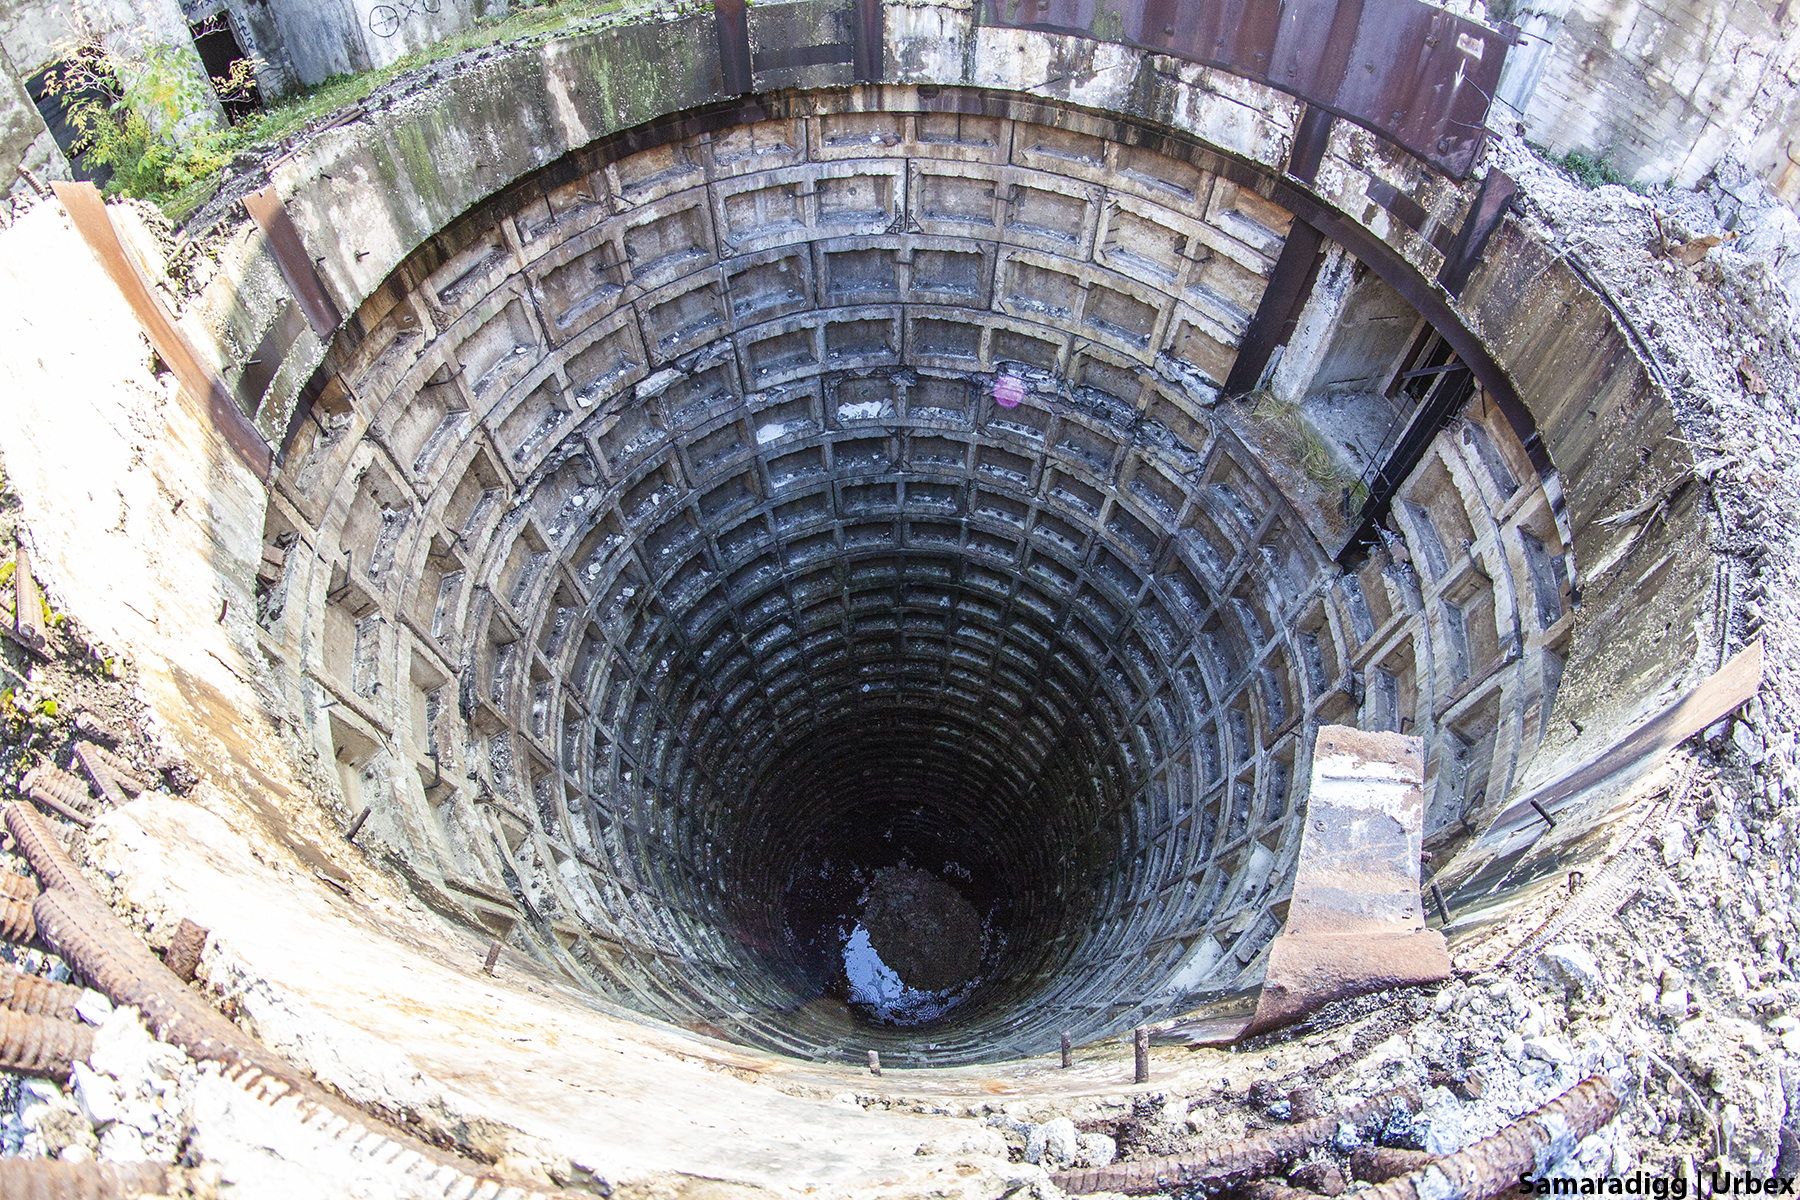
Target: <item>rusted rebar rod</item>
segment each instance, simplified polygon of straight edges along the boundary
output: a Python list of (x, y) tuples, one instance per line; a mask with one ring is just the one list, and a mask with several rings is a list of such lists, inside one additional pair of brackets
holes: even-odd
[(1320, 1200), (1317, 1193), (1268, 1180), (1256, 1180), (1233, 1187), (1228, 1194), (1234, 1200)]
[(1062, 1173), (1053, 1177), (1056, 1184), (1071, 1195), (1097, 1192), (1150, 1193), (1174, 1187), (1202, 1185), (1215, 1188), (1244, 1182), (1281, 1166), (1311, 1148), (1332, 1138), (1345, 1123), (1361, 1129), (1385, 1121), (1398, 1112), (1417, 1113), (1421, 1103), (1417, 1090), (1402, 1086), (1370, 1097), (1339, 1114), (1314, 1118), (1195, 1153), (1168, 1156)]
[(24, 901), (0, 900), (0, 940), (21, 944), (29, 943), (35, 938), (35, 928), (32, 903)]
[[(193, 1058), (223, 1064), (223, 1078), (268, 1103), (287, 1095), (298, 1101), (293, 1114), (304, 1122), (323, 1109), (363, 1132), (359, 1145), (372, 1154), (385, 1140), (419, 1156), (423, 1162), (448, 1167), (481, 1184), (494, 1178), (488, 1168), (392, 1129), (298, 1074), (289, 1064), (245, 1034), (178, 979), (113, 913), (81, 876), (40, 815), (23, 804), (7, 805), (4, 822), (46, 889), (31, 905), (42, 940), (70, 963), (77, 973), (118, 1005), (136, 1007), (157, 1039), (179, 1046)], [(78, 1029), (90, 1044), (72, 1057), (85, 1058), (91, 1049), (91, 1034), (84, 1025)], [(11, 1014), (14, 1020), (42, 1020), (22, 1014)], [(25, 1069), (0, 1060), (0, 1069)], [(561, 1194), (534, 1190), (529, 1196)]]
[(21, 782), (20, 789), (37, 804), (85, 828), (91, 827), (93, 821), (87, 813), (92, 804), (89, 790), (80, 780), (53, 767), (39, 767), (28, 773)]
[(1519, 1186), (1522, 1175), (1539, 1175), (1571, 1153), (1577, 1144), (1613, 1119), (1621, 1104), (1608, 1078), (1595, 1074), (1561, 1096), (1457, 1154), (1446, 1156), (1423, 1168), (1372, 1187), (1358, 1194), (1359, 1200), (1492, 1200)]
[(73, 774), (51, 765), (43, 765), (33, 769), (22, 778), (20, 785), (21, 790), (29, 790), (35, 787), (41, 787), (55, 799), (72, 808), (85, 813), (92, 809), (92, 793), (89, 785)]
[(64, 1081), (69, 1077), (71, 1064), (76, 1061), (85, 1060), (92, 1051), (93, 1033), (87, 1025), (22, 1012), (0, 1011), (0, 1069)]
[(157, 1163), (135, 1163), (67, 1162), (56, 1159), (15, 1159), (0, 1160), (0, 1200), (120, 1200), (149, 1195), (162, 1195), (170, 1191), (170, 1168)]
[(114, 807), (122, 806), (128, 799), (120, 782), (108, 763), (104, 762), (96, 752), (97, 748), (88, 743), (77, 743), (74, 752), (73, 766), (78, 766), (93, 790)]
[(81, 988), (22, 973), (10, 968), (0, 967), (0, 1008), (63, 1020), (77, 1020), (75, 1006), (82, 994)]
[(1350, 1159), (1351, 1174), (1355, 1180), (1373, 1183), (1380, 1183), (1424, 1168), (1436, 1162), (1439, 1156), (1407, 1149), (1372, 1146), (1364, 1146), (1353, 1149)]
[(87, 892), (91, 891), (67, 854), (35, 812), (15, 804), (6, 808), (5, 825), (37, 877), (43, 889), (59, 888)]

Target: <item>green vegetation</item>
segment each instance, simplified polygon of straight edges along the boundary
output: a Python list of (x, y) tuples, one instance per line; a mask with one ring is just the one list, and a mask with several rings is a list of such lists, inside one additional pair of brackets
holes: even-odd
[[(125, 57), (101, 44), (99, 36), (85, 29), (64, 49), (62, 65), (48, 85), (71, 97), (70, 119), (83, 134), (85, 158), (113, 169), (105, 194), (152, 200), (173, 220), (183, 220), (218, 192), (221, 171), (236, 155), (278, 145), (312, 123), (359, 102), (403, 74), (472, 49), (566, 35), (587, 26), (602, 25), (615, 13), (642, 6), (639, 0), (560, 0), (483, 21), (375, 71), (333, 77), (232, 127), (220, 128), (210, 122), (211, 102), (185, 48), (154, 45)], [(249, 69), (213, 83), (222, 95), (246, 89), (254, 80)]]
[(1606, 154), (1596, 158), (1574, 149), (1559, 158), (1546, 156), (1575, 180), (1590, 189), (1604, 185), (1617, 185), (1640, 194), (1644, 193), (1644, 188), (1620, 175)]
[[(80, 133), (79, 151), (88, 164), (110, 170), (107, 195), (155, 196), (175, 191), (217, 171), (226, 161), (218, 149), (211, 90), (182, 48), (149, 42), (137, 33), (141, 48), (127, 55), (106, 48), (95, 29), (77, 10), (75, 39), (63, 46), (60, 61), (44, 74), (45, 91), (64, 98), (68, 122)], [(254, 64), (245, 61), (230, 79), (213, 84), (223, 96), (241, 95), (251, 87)]]
[(1308, 479), (1332, 494), (1350, 488), (1352, 505), (1359, 506), (1366, 493), (1365, 485), (1342, 467), (1295, 403), (1282, 401), (1267, 390), (1251, 393), (1254, 404), (1251, 414), (1252, 419), (1272, 432), (1274, 438)]

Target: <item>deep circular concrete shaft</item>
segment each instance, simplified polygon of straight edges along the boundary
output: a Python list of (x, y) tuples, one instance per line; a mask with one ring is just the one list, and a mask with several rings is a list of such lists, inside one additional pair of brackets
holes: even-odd
[[(1437, 738), (1427, 835), (1442, 845), (1511, 769), (1529, 706), (1548, 701), (1542, 652), (1566, 627), (1551, 506), (1505, 421), (1476, 413), (1414, 473), (1402, 519), (1442, 551), (1423, 573), (1378, 559), (1346, 576), (1318, 540), (1338, 533), (1331, 497), (1263, 423), (1213, 406), (1293, 219), (1207, 149), (1165, 138), (1152, 150), (1077, 112), (979, 101), (962, 112), (838, 112), (818, 111), (602, 155), (507, 190), (412, 256), (337, 341), (343, 386), (379, 415), (355, 438), (345, 391), (321, 396), (282, 477), (298, 504), (271, 506), (260, 619), (276, 638), (315, 627), (324, 671), (376, 706), (382, 687), (404, 689), (420, 792), (375, 805), (387, 836), (442, 864), (447, 897), (633, 1010), (797, 1056), (838, 1057), (870, 1046), (918, 1063), (990, 1060), (1047, 1049), (1064, 1029), (1089, 1036), (1255, 984), (1287, 890), (1313, 726), (1345, 719)], [(855, 1004), (842, 952), (875, 871), (902, 865), (934, 872), (985, 921), (980, 968), (935, 1021), (894, 1024)], [(388, 750), (351, 702), (329, 718), (351, 806), (384, 785), (369, 764)], [(298, 537), (339, 564), (302, 599), (281, 563)], [(1346, 672), (1378, 642), (1366, 688)], [(1000, 379), (1022, 384), (1021, 404), (995, 402)]]

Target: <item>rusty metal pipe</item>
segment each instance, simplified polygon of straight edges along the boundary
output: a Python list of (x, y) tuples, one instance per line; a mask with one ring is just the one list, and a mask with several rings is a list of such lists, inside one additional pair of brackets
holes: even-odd
[(1053, 1181), (1067, 1193), (1082, 1194), (1105, 1191), (1142, 1194), (1182, 1187), (1202, 1186), (1212, 1189), (1235, 1186), (1279, 1167), (1334, 1136), (1344, 1123), (1363, 1130), (1399, 1112), (1416, 1113), (1422, 1103), (1416, 1088), (1400, 1087), (1372, 1096), (1339, 1114), (1315, 1118), (1195, 1153), (1167, 1156), (1057, 1174)]
[(0, 1200), (127, 1200), (132, 1197), (167, 1194), (171, 1189), (170, 1168), (154, 1163), (103, 1163), (92, 1161), (74, 1163), (53, 1159), (7, 1159), (0, 1162)]
[(1522, 1174), (1539, 1174), (1574, 1150), (1577, 1144), (1613, 1119), (1621, 1105), (1609, 1079), (1595, 1074), (1561, 1096), (1461, 1152), (1359, 1193), (1359, 1200), (1492, 1200), (1517, 1187)]

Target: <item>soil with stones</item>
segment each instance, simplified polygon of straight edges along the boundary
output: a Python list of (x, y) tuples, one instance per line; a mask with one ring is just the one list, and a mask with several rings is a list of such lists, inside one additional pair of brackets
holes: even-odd
[(874, 950), (908, 987), (937, 993), (957, 988), (979, 973), (984, 945), (984, 931), (980, 915), (956, 889), (928, 872), (902, 866), (877, 871), (861, 914)]

